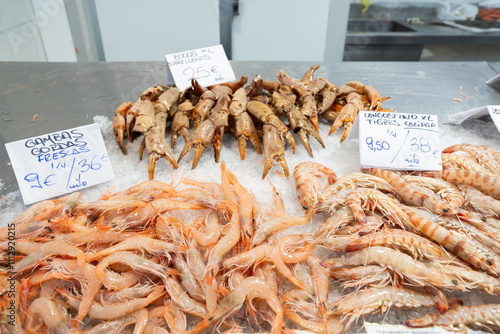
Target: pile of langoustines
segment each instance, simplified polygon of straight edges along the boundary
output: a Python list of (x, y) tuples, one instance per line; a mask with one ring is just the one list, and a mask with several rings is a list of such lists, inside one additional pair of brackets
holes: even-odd
[[(132, 331), (136, 333), (195, 333), (210, 328), (221, 330), (281, 332), (301, 328), (320, 333), (340, 333), (347, 330), (361, 316), (394, 308), (427, 308), (432, 312), (418, 319), (407, 319), (405, 325), (415, 327), (437, 325), (454, 330), (467, 326), (477, 326), (491, 329), (499, 324), (500, 304), (464, 305), (454, 296), (483, 291), (495, 296), (500, 292), (500, 204), (500, 152), (483, 146), (462, 144), (449, 147), (442, 152), (443, 170), (438, 172), (404, 173), (378, 169), (369, 169), (339, 177), (329, 167), (313, 162), (300, 162), (293, 170), (299, 202), (305, 210), (304, 215), (288, 216), (278, 191), (268, 206), (261, 204), (250, 188), (244, 188), (222, 161), (220, 184), (181, 178), (175, 186), (152, 179), (124, 190), (106, 190), (97, 201), (87, 202), (77, 193), (35, 204), (15, 219), (15, 263), (10, 263), (9, 227), (2, 229), (1, 333), (114, 333)], [(313, 218), (320, 222), (312, 232), (292, 233), (292, 226), (312, 224)], [(332, 294), (333, 287), (341, 288), (342, 296)]]
[[(134, 133), (140, 133), (144, 135), (140, 150), (141, 158), (144, 148), (148, 155), (148, 166), (149, 178), (153, 179), (157, 160), (163, 157), (175, 168), (191, 149), (195, 150), (192, 168), (196, 167), (205, 149), (210, 146), (214, 148), (215, 161), (219, 162), (223, 137), (226, 132), (231, 132), (238, 140), (241, 160), (245, 159), (246, 144), (249, 139), (259, 154), (264, 151), (264, 167), (262, 178), (265, 178), (275, 161), (281, 164), (285, 177), (290, 173), (285, 157), (285, 140), (289, 142), (295, 154), (295, 141), (292, 131), (297, 136), (311, 157), (313, 156), (309, 141), (310, 135), (324, 147), (319, 131), (319, 117), (332, 122), (330, 134), (340, 127), (345, 128), (340, 142), (346, 138), (360, 110), (389, 111), (382, 109), (382, 102), (389, 98), (382, 97), (374, 87), (357, 81), (351, 81), (339, 87), (322, 77), (312, 78), (319, 65), (314, 65), (299, 79), (291, 77), (282, 70), (277, 75), (277, 80), (264, 80), (259, 74), (246, 86), (249, 77), (244, 76), (238, 81), (203, 87), (193, 78), (191, 87), (182, 92), (176, 85), (171, 87), (160, 85), (149, 88), (134, 103), (125, 102), (116, 109), (113, 125), (116, 139), (124, 154), (127, 154), (124, 138), (126, 133), (129, 141), (133, 141)], [(178, 158), (175, 158), (171, 150), (180, 136), (184, 137), (185, 145)], [(170, 133), (170, 145), (166, 142), (165, 135), (168, 123)], [(190, 125), (195, 129), (190, 133)], [(286, 118), (286, 126), (282, 120)], [(260, 136), (263, 142), (261, 147)]]

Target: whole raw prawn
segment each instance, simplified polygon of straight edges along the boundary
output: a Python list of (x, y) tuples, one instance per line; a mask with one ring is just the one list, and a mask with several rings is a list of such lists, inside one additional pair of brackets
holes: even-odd
[(420, 261), (416, 261), (410, 256), (398, 251), (385, 247), (377, 246), (373, 246), (368, 248), (345, 254), (338, 258), (331, 259), (322, 263), (325, 267), (333, 266), (337, 267), (348, 266), (358, 266), (364, 264), (379, 264), (388, 266), (402, 275), (410, 281), (420, 286), (431, 286), (462, 291), (466, 289), (465, 285), (459, 282), (451, 276), (444, 273)]
[(337, 176), (333, 170), (321, 164), (313, 162), (300, 162), (294, 169), (294, 177), (297, 194), (298, 199), (304, 210), (314, 209), (321, 197), (321, 190), (322, 186), (320, 182), (320, 178), (326, 177), (328, 184), (332, 184), (336, 182)]
[[(365, 289), (354, 292), (343, 297), (329, 306), (328, 313), (330, 315), (345, 317), (350, 317), (347, 327), (361, 316), (379, 311), (386, 312), (390, 307), (403, 308), (415, 308), (432, 306), (436, 305), (437, 300), (434, 296), (428, 293), (416, 291), (405, 288), (400, 288), (388, 286), (388, 287)], [(437, 306), (441, 307), (440, 311), (445, 312), (446, 308), (438, 302)]]
[(448, 254), (447, 252), (431, 241), (416, 234), (409, 231), (396, 229), (388, 229), (368, 234), (348, 242), (345, 248), (345, 252), (352, 252), (364, 248), (374, 246), (389, 246), (402, 249), (412, 254), (415, 258), (420, 257), (430, 259), (452, 260), (453, 257)]
[(269, 288), (267, 283), (260, 278), (252, 276), (241, 281), (239, 285), (220, 301), (215, 311), (193, 328), (192, 332), (196, 333), (208, 327), (211, 323), (220, 319), (238, 310), (247, 298), (251, 299), (258, 298), (264, 299), (275, 314), (274, 320), (272, 326), (271, 333), (276, 334), (281, 333), (283, 322), (283, 309), (279, 300), (274, 292)]

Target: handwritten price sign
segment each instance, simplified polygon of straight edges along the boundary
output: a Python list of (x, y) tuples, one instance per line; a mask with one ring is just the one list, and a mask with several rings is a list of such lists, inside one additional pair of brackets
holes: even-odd
[(500, 105), (488, 105), (487, 108), (490, 115), (490, 116), (499, 132), (500, 130)]
[(98, 124), (84, 126), (9, 143), (6, 146), (19, 186), (25, 204), (30, 204), (35, 202), (81, 189), (114, 179), (113, 172)]
[(167, 64), (166, 75), (167, 84), (171, 84), (175, 83), (178, 88), (183, 90), (191, 86), (191, 80), (195, 79), (203, 86), (208, 86), (235, 80), (235, 75), (225, 53), (222, 45), (214, 46), (171, 54), (165, 56)]
[(392, 169), (419, 170), (441, 170), (441, 156), (439, 142), (438, 120), (436, 115), (410, 114), (383, 112), (360, 111), (359, 118), (359, 131), (361, 166), (366, 167), (374, 167)]

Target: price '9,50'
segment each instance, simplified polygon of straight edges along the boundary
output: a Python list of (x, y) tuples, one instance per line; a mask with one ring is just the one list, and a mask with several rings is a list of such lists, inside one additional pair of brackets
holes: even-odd
[(390, 149), (390, 145), (387, 141), (383, 140), (381, 140), (373, 141), (375, 140), (371, 137), (367, 137), (365, 141), (369, 149), (373, 151), (374, 152), (386, 150), (388, 150)]

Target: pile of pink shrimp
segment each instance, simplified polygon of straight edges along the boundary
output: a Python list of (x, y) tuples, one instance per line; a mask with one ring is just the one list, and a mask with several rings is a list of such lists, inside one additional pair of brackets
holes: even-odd
[[(34, 204), (1, 231), (0, 318), (2, 333), (196, 333), (210, 330), (239, 332), (264, 331), (279, 333), (303, 329), (318, 333), (343, 333), (362, 316), (397, 308), (433, 308), (438, 311), (417, 319), (408, 319), (405, 325), (419, 327), (438, 325), (455, 331), (472, 326), (494, 328), (500, 324), (499, 304), (463, 306), (460, 300), (450, 297), (453, 292), (484, 291), (492, 295), (500, 294), (500, 222), (496, 204), (500, 197), (498, 152), (485, 147), (461, 144), (443, 150), (443, 170), (439, 172), (406, 173), (377, 169), (368, 169), (339, 177), (328, 167), (312, 162), (299, 163), (293, 171), (299, 201), (304, 210), (304, 215), (288, 215), (279, 192), (274, 191), (272, 203), (265, 205), (221, 162), (221, 183), (209, 183), (183, 178), (176, 187), (153, 179), (121, 191), (112, 189), (103, 193), (98, 201), (87, 202), (77, 193)], [(15, 264), (10, 259), (9, 229), (15, 228)], [(294, 233), (292, 227), (308, 225), (311, 232)]]

